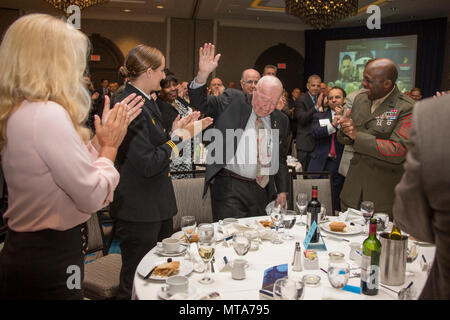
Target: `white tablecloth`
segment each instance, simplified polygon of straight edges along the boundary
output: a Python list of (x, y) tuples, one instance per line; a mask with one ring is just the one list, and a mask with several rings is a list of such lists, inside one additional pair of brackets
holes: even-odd
[[(339, 299), (371, 300), (378, 299), (398, 299), (396, 294), (380, 286), (377, 296), (368, 296), (361, 294), (357, 294), (332, 288), (325, 273), (320, 270), (304, 270), (300, 272), (294, 272), (291, 265), (296, 241), (300, 242), (304, 251), (303, 242), (306, 234), (305, 227), (297, 224), (289, 232), (294, 236), (294, 240), (284, 240), (283, 244), (276, 245), (264, 240), (257, 251), (249, 251), (244, 257), (249, 263), (244, 280), (233, 280), (230, 272), (220, 272), (216, 269), (212, 276), (215, 282), (207, 285), (201, 284), (197, 281), (202, 278), (202, 273), (193, 272), (188, 276), (190, 285), (195, 287), (197, 293), (204, 294), (216, 291), (221, 295), (219, 299), (232, 300), (256, 300), (261, 299), (259, 291), (262, 287), (264, 271), (273, 266), (287, 263), (289, 267), (288, 273), (289, 277), (301, 277), (306, 274), (317, 274), (322, 278), (318, 287), (305, 287), (304, 300)], [(389, 287), (398, 291), (413, 281), (418, 297), (424, 285), (427, 277), (427, 272), (422, 271), (419, 263), (422, 253), (429, 262), (434, 259), (435, 246), (418, 246), (419, 256), (413, 263), (407, 263), (407, 274), (404, 285), (396, 287)], [(159, 299), (158, 292), (165, 281), (145, 280), (136, 272), (134, 277), (133, 294), (133, 299), (148, 300)], [(317, 251), (319, 258), (319, 267), (328, 270), (328, 253), (332, 251), (339, 251), (345, 254), (345, 258), (352, 268), (358, 266), (348, 257), (350, 249), (348, 242), (326, 238), (324, 238), (328, 251)], [(238, 257), (233, 248), (225, 246), (221, 243), (217, 245), (215, 255), (216, 259), (225, 255), (230, 261)], [(352, 242), (358, 242), (362, 243), (367, 236), (363, 234), (347, 235), (344, 237)], [(142, 260), (160, 260), (165, 258), (155, 254), (155, 247)], [(255, 219), (264, 220), (271, 219), (266, 216), (260, 217), (240, 219), (240, 224), (244, 224)], [(360, 278), (351, 278), (347, 285), (360, 286)], [(323, 230), (322, 235), (331, 235)]]

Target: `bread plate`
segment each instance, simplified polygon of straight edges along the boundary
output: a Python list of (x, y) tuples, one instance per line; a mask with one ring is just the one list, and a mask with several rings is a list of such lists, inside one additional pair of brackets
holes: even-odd
[[(161, 265), (167, 262), (167, 259), (161, 259), (157, 260), (151, 259), (151, 256), (147, 257), (147, 255), (140, 263), (137, 268), (137, 272), (140, 276), (145, 277), (149, 272), (151, 270), (156, 266)], [(189, 274), (193, 271), (193, 264), (189, 261), (182, 258), (173, 258), (172, 261), (179, 261), (180, 263), (179, 272), (175, 274), (171, 275), (172, 276), (175, 275), (185, 276)], [(157, 275), (152, 274), (148, 279), (155, 280), (160, 280), (164, 281), (171, 276), (169, 276), (165, 276)]]
[(331, 222), (327, 222), (320, 224), (321, 231), (322, 230), (323, 230), (329, 233), (337, 235), (353, 235), (361, 233), (363, 230), (363, 226), (357, 225), (351, 225), (348, 223), (346, 223), (346, 227), (344, 228), (343, 232), (333, 231), (331, 230), (329, 225), (334, 221), (329, 221)]

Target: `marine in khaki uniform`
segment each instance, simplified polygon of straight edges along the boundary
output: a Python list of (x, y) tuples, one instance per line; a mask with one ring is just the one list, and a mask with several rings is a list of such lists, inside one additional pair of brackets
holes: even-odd
[(394, 189), (404, 173), (403, 164), (406, 158), (407, 144), (411, 123), (414, 101), (400, 92), (395, 84), (398, 74), (394, 63), (388, 59), (377, 59), (369, 61), (364, 70), (364, 78), (362, 84), (367, 91), (356, 96), (352, 110), (347, 110), (345, 114), (340, 121), (341, 129), (338, 135), (338, 140), (342, 143), (352, 145), (354, 152), (344, 186), (340, 196), (342, 211), (349, 207), (359, 209), (361, 201), (373, 201), (375, 205), (375, 212), (386, 212), (392, 217), (392, 210), (394, 199)]

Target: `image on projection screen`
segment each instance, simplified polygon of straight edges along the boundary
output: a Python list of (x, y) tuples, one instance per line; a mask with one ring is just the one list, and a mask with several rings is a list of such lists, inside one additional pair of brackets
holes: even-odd
[(363, 71), (364, 67), (368, 60), (375, 58), (389, 58), (395, 63), (398, 71), (397, 85), (400, 91), (404, 92), (412, 89), (415, 85), (417, 35), (411, 35), (407, 36), (379, 38), (326, 41), (325, 50), (325, 70), (324, 81), (330, 86), (338, 86), (343, 88), (347, 94), (362, 88)]

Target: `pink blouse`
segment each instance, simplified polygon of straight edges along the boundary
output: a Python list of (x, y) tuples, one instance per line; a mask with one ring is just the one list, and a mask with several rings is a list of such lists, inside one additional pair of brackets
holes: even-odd
[(10, 117), (7, 123), (7, 143), (2, 152), (2, 166), (8, 189), (8, 210), (3, 214), (10, 229), (19, 232), (31, 232), (45, 229), (62, 230), (68, 230), (88, 220), (91, 214), (104, 207), (113, 200), (113, 193), (119, 181), (119, 174), (110, 160), (103, 157), (98, 158), (98, 152), (90, 143), (86, 146), (77, 133), (67, 111), (55, 102), (34, 102), (24, 101), (21, 105)]

